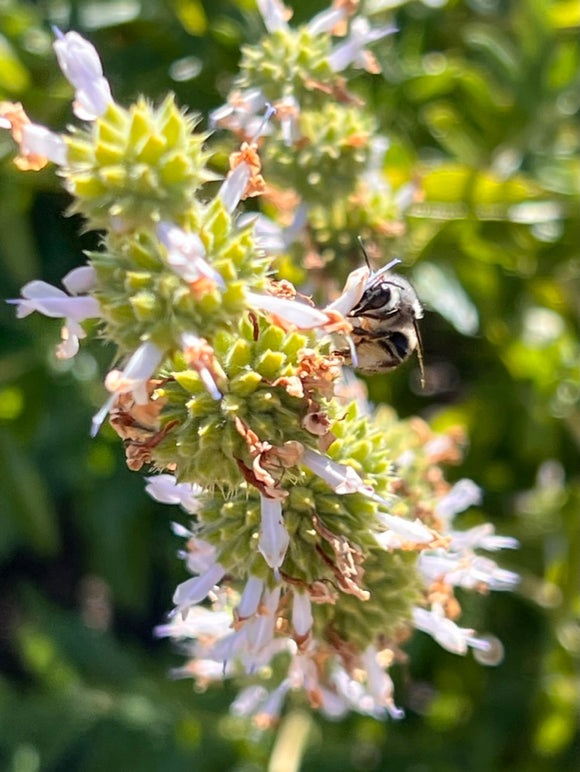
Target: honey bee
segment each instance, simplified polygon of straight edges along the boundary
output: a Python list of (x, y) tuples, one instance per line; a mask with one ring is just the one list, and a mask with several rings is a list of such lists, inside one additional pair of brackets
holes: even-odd
[(421, 375), (421, 384), (424, 388), (423, 350), (418, 322), (423, 316), (423, 309), (415, 291), (410, 282), (390, 270), (401, 261), (395, 259), (378, 271), (373, 272), (369, 259), (360, 237), (359, 242), (367, 265), (352, 272), (349, 276), (341, 296), (330, 305), (330, 309), (340, 311), (352, 324), (352, 348), (339, 351), (346, 361), (362, 373), (375, 374), (393, 370), (406, 360), (416, 351)]

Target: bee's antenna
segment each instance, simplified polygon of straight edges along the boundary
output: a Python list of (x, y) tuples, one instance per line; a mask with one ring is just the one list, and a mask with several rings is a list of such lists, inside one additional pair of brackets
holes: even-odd
[(358, 237), (357, 235), (357, 240), (364, 256), (366, 264), (370, 272), (373, 273), (373, 271), (368, 254), (367, 254), (362, 237), (359, 235)]
[(420, 374), (420, 381), (421, 387), (424, 391), (426, 385), (424, 364), (423, 351), (423, 345), (419, 327), (418, 322), (416, 318), (413, 318), (413, 324), (417, 339), (417, 355), (419, 364)]

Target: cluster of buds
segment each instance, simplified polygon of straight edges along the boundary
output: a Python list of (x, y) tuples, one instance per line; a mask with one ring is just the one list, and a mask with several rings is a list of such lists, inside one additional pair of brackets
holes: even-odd
[[(295, 261), (311, 270), (306, 278), (311, 287), (322, 272), (321, 298), (328, 293), (328, 278), (338, 276), (343, 280), (358, 259), (357, 239), (363, 237), (372, 257), (383, 254), (393, 240), (405, 233), (404, 212), (422, 195), (414, 179), (397, 180), (395, 188), (384, 167), (390, 139), (378, 133), (377, 121), (362, 99), (349, 89), (349, 79), (362, 70), (372, 74), (381, 73), (380, 63), (368, 47), (381, 40), (385, 46), (389, 36), (397, 31), (391, 23), (372, 26), (368, 18), (358, 12), (358, 0), (336, 0), (308, 23), (295, 28), (288, 23), (293, 13), (278, 0), (257, 0), (267, 32), (257, 45), (243, 47), (239, 73), (225, 103), (211, 114), (212, 126), (229, 130), (240, 142), (254, 136), (261, 124), (261, 115), (267, 103), (276, 109), (269, 126), (261, 128), (265, 136), (262, 155), (266, 187), (263, 198), (269, 216), (261, 215), (256, 219), (256, 233), (261, 245), (271, 254), (292, 255)], [(296, 275), (296, 264), (287, 267), (287, 276)], [(331, 263), (332, 271), (324, 270)]]
[[(468, 480), (451, 487), (444, 480), (438, 463), (458, 460), (459, 438), (433, 435), (422, 421), (401, 422), (385, 409), (373, 415), (356, 380), (337, 352), (336, 337), (348, 342), (351, 328), (334, 303), (318, 309), (287, 282), (272, 279), (272, 261), (263, 248), (255, 219), (237, 217), (241, 200), (268, 191), (256, 143), (271, 130), (265, 146), (273, 179), (296, 143), (304, 148), (294, 161), (304, 172), (293, 176), (296, 187), (328, 162), (318, 150), (306, 152), (305, 131), (339, 126), (351, 140), (337, 140), (343, 170), (365, 162), (373, 126), (353, 116), (356, 105), (341, 74), (348, 66), (373, 62), (364, 46), (391, 31), (350, 17), (346, 4), (331, 9), (300, 30), (291, 31), (279, 1), (259, 2), (269, 34), (261, 47), (245, 51), (240, 82), (253, 87), (213, 117), (244, 134), (242, 147), (230, 156), (231, 169), (223, 181), (208, 169), (207, 134), (195, 132), (197, 121), (168, 98), (156, 109), (142, 98), (127, 109), (115, 103), (95, 49), (76, 33), (58, 34), (54, 47), (62, 70), (76, 91), (73, 109), (83, 126), (61, 135), (30, 122), (20, 105), (0, 104), (0, 126), (10, 129), (20, 148), (19, 167), (37, 169), (52, 160), (72, 197), (72, 209), (105, 233), (101, 248), (63, 279), (64, 291), (37, 280), (28, 283), (15, 303), (20, 317), (37, 312), (64, 320), (58, 357), (74, 357), (85, 334), (83, 321), (96, 318), (99, 334), (115, 349), (117, 366), (105, 376), (108, 397), (93, 419), (93, 434), (107, 417), (123, 441), (130, 470), (148, 469), (147, 490), (158, 502), (182, 506), (192, 522), (173, 526), (187, 542), (182, 554), (191, 577), (177, 587), (170, 621), (156, 632), (186, 641), (190, 660), (180, 671), (202, 685), (236, 675), (251, 681), (232, 708), (264, 726), (275, 721), (288, 691), (304, 691), (311, 705), (334, 717), (352, 709), (374, 716), (400, 717), (387, 668), (405, 656), (401, 646), (415, 628), (427, 632), (448, 650), (462, 655), (471, 647), (490, 663), (495, 657), (493, 643), (458, 625), (457, 586), (480, 591), (512, 588), (518, 577), (477, 552), (517, 546), (512, 539), (497, 536), (489, 523), (464, 532), (453, 529), (453, 515), (479, 502), (480, 490)], [(345, 41), (332, 47), (330, 31), (342, 26), (349, 32)], [(269, 130), (267, 101), (276, 102), (275, 126)], [(272, 72), (268, 56), (285, 63), (286, 73)], [(304, 201), (314, 196), (308, 184), (299, 191)], [(357, 125), (369, 141), (352, 140)], [(282, 81), (287, 86), (278, 100), (273, 93)]]

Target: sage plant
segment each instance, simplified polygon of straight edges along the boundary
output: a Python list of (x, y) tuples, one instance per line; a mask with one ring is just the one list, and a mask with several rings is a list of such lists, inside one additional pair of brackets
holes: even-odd
[[(157, 501), (182, 508), (173, 529), (183, 540), (184, 581), (177, 587), (168, 621), (156, 633), (183, 642), (188, 659), (175, 675), (193, 677), (200, 686), (234, 676), (244, 685), (232, 709), (267, 727), (277, 720), (288, 691), (303, 692), (311, 706), (335, 718), (352, 709), (375, 717), (403, 715), (395, 701), (389, 667), (405, 659), (404, 642), (418, 629), (457, 655), (473, 649), (481, 662), (496, 663), (500, 644), (460, 625), (456, 586), (480, 592), (512, 589), (518, 578), (481, 553), (516, 547), (515, 539), (496, 535), (489, 522), (463, 532), (454, 528), (454, 515), (480, 502), (480, 489), (468, 479), (448, 485), (439, 465), (460, 461), (462, 437), (456, 432), (436, 436), (421, 419), (399, 420), (390, 408), (370, 409), (362, 386), (337, 353), (337, 340), (348, 343), (351, 326), (333, 303), (323, 281), (314, 282), (318, 307), (275, 271), (281, 256), (316, 251), (316, 267), (341, 258), (341, 250), (366, 222), (376, 240), (391, 233), (408, 190), (393, 194), (381, 174), (386, 139), (377, 135), (373, 117), (347, 86), (355, 66), (377, 70), (368, 46), (393, 31), (352, 14), (357, 3), (337, 3), (302, 28), (290, 28), (285, 8), (276, 0), (260, 1), (267, 34), (258, 45), (244, 49), (238, 84), (211, 121), (235, 132), (229, 172), (220, 178), (214, 170), (208, 132), (198, 130), (202, 119), (178, 107), (171, 95), (156, 107), (142, 97), (126, 108), (115, 101), (94, 47), (75, 32), (57, 33), (54, 47), (60, 67), (74, 89), (73, 111), (80, 124), (62, 135), (31, 122), (20, 105), (0, 105), (0, 126), (11, 131), (20, 150), (15, 162), (23, 171), (54, 163), (72, 200), (70, 209), (104, 234), (100, 248), (62, 280), (63, 289), (32, 280), (14, 302), (19, 318), (35, 312), (64, 320), (57, 357), (74, 357), (86, 335), (85, 320), (114, 349), (116, 365), (103, 379), (107, 396), (93, 418), (93, 435), (107, 418), (123, 441), (130, 470), (146, 470), (146, 491)], [(242, 212), (244, 199), (265, 196), (273, 218)], [(343, 219), (332, 216), (347, 200), (353, 204)], [(308, 259), (300, 266), (308, 282)]]

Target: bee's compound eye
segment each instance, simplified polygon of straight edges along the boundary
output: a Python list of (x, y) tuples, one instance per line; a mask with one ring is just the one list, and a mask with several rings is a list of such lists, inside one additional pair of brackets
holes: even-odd
[(372, 286), (365, 291), (358, 304), (351, 310), (350, 314), (354, 316), (359, 315), (366, 315), (378, 318), (386, 314), (390, 314), (397, 309), (400, 298), (400, 294), (399, 290), (388, 283), (382, 282)]
[(392, 285), (389, 285), (385, 283), (381, 287), (383, 299), (383, 307), (386, 312), (392, 311), (399, 307), (401, 299), (401, 294), (400, 290)]
[(392, 292), (390, 287), (386, 284), (381, 284), (377, 289), (377, 294), (382, 302), (381, 304), (385, 306), (389, 306), (392, 302)]
[(390, 339), (396, 350), (399, 356), (401, 361), (405, 360), (409, 356), (410, 352), (410, 345), (409, 338), (404, 334), (400, 332), (394, 332), (390, 334)]

